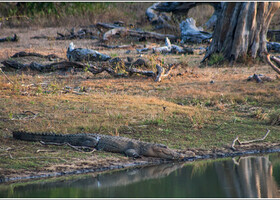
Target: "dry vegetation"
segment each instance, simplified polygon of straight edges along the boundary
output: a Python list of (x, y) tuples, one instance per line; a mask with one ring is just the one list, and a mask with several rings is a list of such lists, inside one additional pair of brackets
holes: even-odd
[[(124, 136), (150, 142), (154, 142), (166, 144), (172, 148), (185, 151), (191, 148), (197, 148), (212, 149), (230, 144), (237, 135), (244, 140), (263, 137), (267, 128), (271, 130), (271, 135), (266, 139), (270, 142), (279, 143), (280, 134), (279, 117), (280, 101), (279, 82), (274, 71), (268, 65), (261, 62), (257, 64), (248, 63), (233, 67), (225, 65), (202, 68), (199, 67), (203, 55), (162, 55), (154, 56), (149, 53), (142, 56), (152, 62), (157, 58), (166, 63), (181, 63), (173, 72), (173, 77), (157, 84), (150, 78), (139, 76), (134, 76), (127, 78), (114, 78), (105, 73), (94, 75), (87, 71), (74, 73), (69, 72), (61, 73), (54, 72), (45, 74), (28, 71), (23, 72), (5, 71), (9, 80), (1, 73), (0, 78), (0, 174), (4, 175), (15, 174), (31, 171), (42, 171), (45, 167), (47, 171), (71, 169), (81, 167), (103, 166), (123, 162), (132, 162), (132, 159), (126, 158), (120, 155), (102, 152), (95, 152), (91, 154), (76, 152), (68, 147), (44, 146), (39, 144), (13, 140), (10, 133), (14, 130), (22, 130), (35, 132), (55, 132), (59, 133), (96, 132), (107, 134)], [(0, 55), (0, 61), (7, 59), (15, 53), (21, 51), (41, 53), (45, 55), (53, 53), (66, 59), (66, 49), (71, 41), (39, 40), (30, 39), (30, 37), (41, 34), (52, 35), (65, 31), (65, 27), (53, 28), (33, 28), (6, 28), (1, 30), (1, 35), (6, 36), (16, 33), (21, 37), (19, 43), (9, 43), (1, 44)], [(247, 77), (255, 73), (268, 75), (273, 78), (273, 82), (258, 83), (246, 81)], [(95, 49), (97, 44), (95, 40), (74, 40), (75, 45), (79, 47)], [(126, 50), (108, 50), (104, 49), (99, 51), (115, 57), (127, 58)], [(130, 57), (138, 57), (135, 49), (131, 49)], [(26, 110), (36, 114), (36, 118), (28, 118), (30, 114)], [(111, 44), (120, 44), (119, 39), (114, 39)], [(24, 58), (27, 63), (36, 58)], [(117, 17), (105, 15), (109, 20)], [(148, 45), (162, 45), (144, 42)], [(129, 42), (135, 42), (132, 38)]]

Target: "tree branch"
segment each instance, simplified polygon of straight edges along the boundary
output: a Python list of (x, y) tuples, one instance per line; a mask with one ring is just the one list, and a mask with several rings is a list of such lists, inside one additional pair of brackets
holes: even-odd
[[(270, 66), (271, 66), (273, 70), (277, 72), (279, 75), (280, 73), (280, 69), (273, 63), (272, 62), (270, 59), (270, 55), (268, 53), (266, 56), (266, 60)], [(276, 58), (272, 56), (271, 59), (272, 59), (277, 62), (278, 62), (278, 58), (277, 60)]]
[(231, 145), (231, 149), (234, 150), (236, 150), (235, 146), (234, 148), (236, 142), (240, 145), (242, 145), (256, 142), (265, 140), (268, 135), (270, 132), (269, 128), (268, 130), (267, 128), (267, 132), (264, 137), (263, 137), (259, 139), (252, 140), (246, 141), (241, 142), (238, 137), (238, 136), (234, 139)]

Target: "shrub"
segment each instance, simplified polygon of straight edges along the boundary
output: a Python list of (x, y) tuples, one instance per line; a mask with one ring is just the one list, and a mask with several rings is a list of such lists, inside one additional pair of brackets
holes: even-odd
[(211, 65), (209, 66), (217, 64), (222, 64), (220, 63), (224, 61), (224, 57), (222, 53), (215, 53), (213, 54), (212, 54), (209, 60), (208, 65)]

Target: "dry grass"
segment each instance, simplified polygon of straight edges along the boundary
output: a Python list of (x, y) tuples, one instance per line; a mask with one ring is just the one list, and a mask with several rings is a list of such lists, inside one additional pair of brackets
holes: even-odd
[[(249, 64), (232, 67), (226, 65), (219, 67), (198, 68), (203, 55), (166, 55), (152, 56), (148, 54), (143, 54), (143, 58), (149, 60), (152, 64), (158, 58), (166, 64), (175, 63), (182, 63), (173, 72), (173, 77), (165, 80), (161, 83), (156, 83), (150, 78), (139, 76), (134, 76), (126, 78), (113, 78), (105, 72), (96, 76), (88, 72), (80, 72), (73, 74), (68, 72), (64, 74), (55, 73), (13, 72), (15, 71), (4, 72), (13, 83), (0, 74), (0, 151), (1, 161), (0, 168), (5, 170), (9, 167), (18, 170), (35, 169), (39, 170), (52, 165), (61, 165), (66, 161), (73, 162), (80, 158), (86, 160), (98, 160), (102, 158), (111, 163), (114, 157), (119, 161), (128, 161), (118, 155), (101, 152), (97, 152), (93, 155), (78, 153), (67, 147), (42, 147), (46, 150), (55, 149), (54, 155), (44, 154), (45, 159), (40, 160), (29, 159), (24, 162), (16, 158), (25, 157), (33, 157), (37, 149), (42, 148), (39, 144), (12, 140), (11, 135), (12, 130), (19, 130), (45, 132), (50, 131), (64, 133), (91, 132), (124, 136), (151, 142), (163, 143), (175, 149), (202, 148), (209, 149), (223, 146), (232, 142), (236, 135), (245, 140), (262, 137), (266, 127), (272, 131), (268, 141), (273, 142), (279, 142), (280, 130), (279, 126), (269, 124), (269, 117), (274, 111), (279, 109), (279, 81), (275, 77), (275, 72), (266, 64), (253, 65)], [(30, 39), (30, 37), (42, 34), (56, 36), (56, 32), (62, 32), (67, 30), (63, 27), (55, 28), (41, 28), (33, 27), (26, 28), (2, 29), (2, 35), (11, 35), (16, 32), (20, 38), (19, 43), (2, 43), (0, 51), (0, 61), (7, 59), (15, 53), (20, 51), (35, 52), (46, 55), (53, 53), (66, 59), (66, 49), (71, 41), (39, 40)], [(255, 73), (263, 74), (274, 78), (273, 82), (258, 83), (246, 81), (247, 77)], [(97, 42), (93, 40), (75, 40), (74, 44), (78, 47), (97, 49)], [(123, 58), (127, 57), (126, 50), (111, 50), (102, 49), (98, 51)], [(34, 119), (19, 118), (25, 111), (31, 111), (39, 115)], [(133, 48), (130, 57), (139, 58), (137, 52)], [(122, 44), (117, 38), (109, 42), (114, 45)], [(82, 95), (77, 95), (74, 91), (76, 87), (80, 87)], [(163, 44), (144, 42), (148, 46), (159, 46)], [(31, 62), (33, 58), (24, 58), (25, 62)], [(74, 88), (68, 92), (64, 92), (66, 87)], [(175, 76), (179, 73), (184, 74), (183, 76)], [(6, 151), (10, 146), (13, 151)], [(58, 159), (46, 158), (50, 156)], [(83, 88), (87, 93), (82, 93)]]

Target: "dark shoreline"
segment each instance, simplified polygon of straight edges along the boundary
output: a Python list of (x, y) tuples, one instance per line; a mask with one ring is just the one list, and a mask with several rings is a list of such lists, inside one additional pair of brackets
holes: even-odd
[[(23, 181), (46, 178), (66, 176), (67, 175), (79, 175), (89, 173), (97, 173), (104, 172), (112, 170), (124, 169), (147, 166), (158, 165), (166, 163), (171, 163), (175, 161), (171, 161), (160, 159), (154, 159), (151, 161), (137, 161), (124, 164), (112, 165), (104, 167), (88, 168), (67, 171), (65, 172), (56, 172), (37, 174), (25, 176), (6, 177), (4, 176), (0, 177), (0, 184), (12, 182)], [(275, 153), (280, 152), (280, 143), (276, 144), (266, 145), (263, 144), (262, 148), (256, 149), (242, 149), (234, 151), (228, 151), (201, 155), (189, 157), (187, 157), (177, 162), (190, 162), (198, 160), (224, 158), (241, 156), (256, 155), (262, 154)]]

